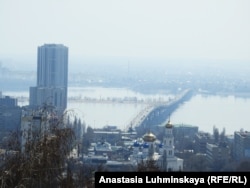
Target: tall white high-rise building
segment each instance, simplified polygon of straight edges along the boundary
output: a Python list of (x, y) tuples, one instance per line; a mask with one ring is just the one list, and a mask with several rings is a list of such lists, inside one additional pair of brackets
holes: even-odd
[(37, 60), (37, 86), (33, 87), (30, 87), (30, 97), (29, 104), (32, 106), (36, 106), (51, 105), (55, 107), (59, 112), (63, 112), (67, 107), (67, 98), (68, 76), (68, 47), (61, 44), (46, 44), (38, 47)]

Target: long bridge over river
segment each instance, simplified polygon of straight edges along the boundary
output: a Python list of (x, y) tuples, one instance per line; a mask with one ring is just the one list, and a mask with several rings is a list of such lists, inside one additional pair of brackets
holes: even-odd
[(166, 121), (169, 117), (169, 115), (177, 109), (181, 103), (182, 103), (189, 99), (192, 95), (192, 91), (190, 90), (185, 90), (179, 94), (174, 98), (169, 100), (169, 101), (164, 103), (158, 102), (154, 104), (151, 104), (141, 111), (137, 116), (132, 119), (126, 127), (128, 129), (131, 127), (137, 128), (136, 127), (150, 128), (153, 126), (160, 125), (166, 122)]

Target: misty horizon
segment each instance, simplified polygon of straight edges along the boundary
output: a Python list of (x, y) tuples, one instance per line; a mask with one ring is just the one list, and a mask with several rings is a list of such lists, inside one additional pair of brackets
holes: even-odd
[(91, 1), (87, 1), (75, 0), (74, 2), (64, 1), (38, 1), (35, 3), (31, 0), (15, 1), (9, 0), (0, 2), (0, 20), (1, 24), (0, 37), (0, 58), (9, 58), (16, 62), (25, 63), (24, 58), (15, 59), (15, 57), (26, 56), (30, 56), (35, 65), (36, 59), (37, 47), (46, 43), (52, 43), (63, 44), (69, 47), (69, 58), (77, 57), (76, 59), (93, 57), (103, 59), (106, 57), (122, 57), (123, 61), (133, 61), (137, 58), (152, 59), (179, 60), (190, 61), (194, 60), (205, 61), (237, 61), (250, 62), (250, 24), (249, 20), (250, 16), (249, 12), (250, 2), (246, 0), (241, 1), (233, 0), (226, 0), (218, 1), (214, 0), (203, 2), (196, 0), (161, 1), (137, 0), (118, 1), (108, 0), (104, 2), (99, 0)]
[[(94, 67), (100, 65), (104, 66), (125, 67), (126, 69), (141, 68), (143, 69), (155, 67), (163, 68), (161, 67), (179, 69), (202, 68), (205, 69), (208, 67), (213, 68), (222, 68), (226, 71), (229, 70), (249, 72), (250, 74), (250, 67), (248, 61), (244, 61), (229, 59), (231, 60), (201, 59), (177, 59), (153, 57), (149, 58), (143, 57), (130, 57), (98, 56), (87, 56), (83, 57), (77, 56), (71, 56), (69, 52), (69, 73), (81, 72), (79, 69), (79, 65), (83, 66)], [(37, 67), (37, 58), (34, 52), (35, 57), (29, 56), (14, 56), (16, 55), (10, 56), (0, 56), (0, 63), (1, 67), (2, 67), (16, 71), (36, 71)]]

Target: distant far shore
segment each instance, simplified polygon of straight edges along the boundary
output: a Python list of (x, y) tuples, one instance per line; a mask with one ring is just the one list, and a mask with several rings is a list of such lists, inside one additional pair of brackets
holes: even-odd
[[(25, 98), (26, 100), (29, 95), (29, 88), (28, 86), (24, 87), (20, 86), (19, 87), (1, 88), (0, 87), (0, 92), (2, 92), (2, 95), (5, 96), (9, 96), (14, 97), (21, 98), (21, 100)], [(193, 92), (193, 95), (198, 94), (207, 95), (211, 95), (225, 97), (233, 96), (239, 98), (250, 98), (250, 92), (215, 92), (209, 91), (199, 90)], [(92, 89), (99, 88), (114, 88), (114, 87), (96, 86), (70, 86), (67, 88), (94, 88)], [(162, 94), (162, 90), (158, 92), (157, 90), (153, 92), (150, 92), (151, 95), (156, 94)], [(133, 88), (127, 88), (132, 91), (141, 93), (141, 94), (145, 94), (145, 92), (136, 90), (136, 91), (133, 90)], [(69, 97), (70, 100), (72, 100), (75, 98), (73, 97)], [(20, 92), (20, 95), (16, 93)], [(120, 87), (122, 89), (125, 87)], [(116, 88), (120, 88), (118, 87), (116, 87)]]

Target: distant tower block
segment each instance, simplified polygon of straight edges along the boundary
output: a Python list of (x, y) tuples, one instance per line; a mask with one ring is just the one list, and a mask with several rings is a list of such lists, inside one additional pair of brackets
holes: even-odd
[(33, 87), (30, 87), (30, 99), (29, 104), (32, 106), (41, 106), (45, 104), (54, 106), (59, 112), (63, 112), (67, 107), (67, 98), (68, 76), (68, 47), (61, 44), (46, 44), (38, 47), (37, 62), (37, 86)]

